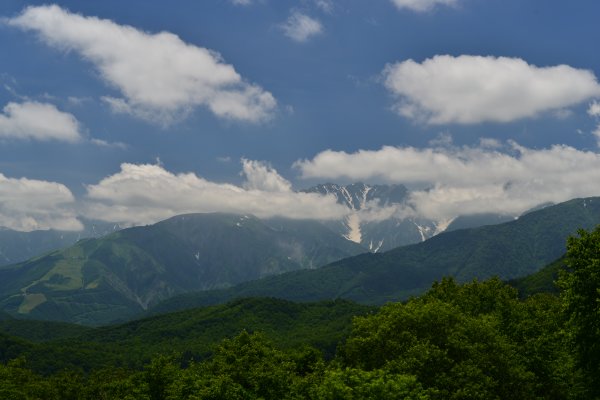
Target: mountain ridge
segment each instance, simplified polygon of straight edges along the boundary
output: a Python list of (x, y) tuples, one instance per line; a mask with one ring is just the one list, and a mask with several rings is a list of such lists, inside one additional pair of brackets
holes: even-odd
[(183, 292), (230, 286), (248, 280), (301, 268), (314, 268), (344, 257), (368, 251), (359, 245), (344, 239), (316, 221), (298, 221), (285, 219), (261, 220), (253, 216), (221, 213), (179, 215), (152, 225), (128, 228), (97, 239), (83, 239), (73, 246), (14, 265), (0, 268), (0, 308), (16, 315), (96, 324), (116, 319), (127, 319), (161, 300)]
[(389, 301), (402, 300), (425, 291), (432, 282), (451, 275), (461, 282), (498, 276), (502, 279), (510, 279), (533, 273), (564, 254), (567, 237), (576, 233), (579, 228), (591, 229), (600, 223), (600, 197), (575, 199), (526, 214), (519, 219), (501, 224), (454, 231), (440, 234), (424, 242), (398, 248), (384, 253), (364, 254), (341, 260), (312, 271), (296, 271), (251, 282), (247, 282), (228, 289), (184, 295), (167, 300), (153, 308), (153, 312), (163, 312), (175, 309), (220, 303), (236, 297), (269, 296), (296, 301), (312, 301), (336, 298), (341, 298), (368, 304), (381, 304)]

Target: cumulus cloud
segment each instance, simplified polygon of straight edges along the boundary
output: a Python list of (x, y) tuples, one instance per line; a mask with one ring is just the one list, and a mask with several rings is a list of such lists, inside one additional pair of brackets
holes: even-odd
[(281, 27), (285, 35), (291, 39), (298, 42), (304, 42), (316, 35), (321, 34), (323, 30), (322, 25), (318, 20), (313, 18), (298, 11), (293, 11), (285, 23), (282, 24)]
[(263, 162), (251, 160), (242, 159), (243, 172), (241, 173), (247, 178), (244, 187), (248, 190), (253, 190), (269, 192), (291, 192), (292, 188), (291, 183), (277, 173), (275, 169)]
[(600, 95), (600, 87), (595, 76), (591, 71), (578, 69), (565, 65), (546, 67), (537, 67), (517, 58), (497, 57), (439, 55), (419, 63), (409, 60), (386, 66), (383, 73), (385, 87), (399, 100), (393, 108), (402, 116), (431, 124), (442, 124), (449, 123), (472, 124), (488, 121), (497, 122), (508, 122), (527, 117), (532, 117), (546, 111), (555, 111), (575, 105), (596, 96)]
[(76, 218), (74, 208), (75, 199), (67, 187), (59, 183), (23, 178), (17, 179), (9, 178), (0, 173), (0, 226), (21, 231), (43, 230), (47, 229), (68, 230), (80, 230), (84, 227)]
[(427, 189), (413, 191), (409, 202), (420, 216), (441, 220), (463, 215), (492, 212), (511, 215), (517, 215), (540, 204), (550, 202), (556, 203), (579, 197), (600, 196), (600, 154), (576, 149), (565, 145), (555, 145), (546, 149), (529, 149), (512, 142), (506, 144), (500, 149), (497, 142), (483, 141), (481, 146), (424, 148), (404, 147), (385, 147), (375, 151), (362, 150), (354, 153), (339, 152), (328, 150), (320, 153), (311, 160), (300, 160), (295, 163), (303, 178), (342, 179), (358, 181), (375, 180), (407, 184)]
[(272, 94), (244, 80), (231, 64), (226, 64), (219, 54), (211, 50), (186, 43), (170, 32), (147, 33), (130, 26), (119, 25), (109, 20), (83, 16), (71, 13), (55, 5), (26, 8), (19, 16), (8, 20), (9, 24), (24, 30), (36, 32), (45, 43), (53, 47), (77, 53), (95, 66), (104, 80), (122, 93), (123, 98), (105, 98), (115, 111), (125, 112), (154, 121), (168, 123), (197, 106), (205, 106), (218, 117), (239, 120), (257, 122), (269, 118), (276, 107), (276, 101)]
[(256, 161), (242, 160), (243, 171), (246, 181), (242, 186), (212, 182), (202, 178), (193, 173), (176, 174), (168, 171), (159, 165), (148, 165), (122, 164), (120, 171), (102, 180), (97, 184), (87, 186), (86, 216), (93, 218), (133, 225), (153, 223), (178, 214), (200, 212), (227, 212), (244, 214), (248, 213), (261, 217), (281, 216), (298, 219), (335, 219), (344, 217), (349, 211), (346, 207), (338, 204), (333, 196), (324, 196), (313, 193), (298, 193), (291, 190), (291, 185), (272, 168), (265, 164)]
[(439, 5), (453, 6), (458, 4), (458, 0), (391, 0), (399, 9), (408, 9), (412, 11), (419, 12), (426, 12), (431, 10), (435, 7)]
[(70, 142), (75, 142), (81, 139), (80, 128), (79, 124), (76, 118), (71, 114), (59, 111), (55, 106), (51, 104), (27, 101), (22, 103), (16, 103), (12, 102), (7, 104), (0, 115), (0, 138), (43, 140), (41, 141), (54, 140)]

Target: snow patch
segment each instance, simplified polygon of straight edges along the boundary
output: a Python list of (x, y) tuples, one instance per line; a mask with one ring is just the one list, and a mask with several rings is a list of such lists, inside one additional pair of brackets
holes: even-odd
[(369, 192), (372, 188), (368, 186), (365, 185), (364, 189), (362, 193), (362, 198), (360, 202), (360, 209), (364, 209), (366, 206), (367, 201), (367, 197)]
[(430, 233), (431, 228), (427, 226), (422, 226), (413, 221), (413, 223), (417, 228), (421, 237), (421, 241), (425, 241), (429, 236), (429, 231)]
[(356, 243), (361, 243), (362, 236), (359, 216), (356, 214), (350, 214), (346, 219), (346, 224), (349, 230), (347, 235), (344, 235), (345, 238)]
[(341, 193), (346, 200), (350, 208), (354, 211), (356, 210), (356, 209), (352, 200), (352, 197), (348, 191), (345, 187), (342, 187), (341, 189)]
[(377, 245), (374, 245), (373, 241), (370, 241), (369, 248), (370, 251), (374, 253), (377, 253), (380, 249), (382, 246), (384, 242), (384, 239), (380, 240)]
[(445, 231), (455, 218), (450, 218), (448, 219), (439, 221), (435, 223), (434, 222), (435, 228), (435, 232), (434, 230), (433, 236), (434, 236)]

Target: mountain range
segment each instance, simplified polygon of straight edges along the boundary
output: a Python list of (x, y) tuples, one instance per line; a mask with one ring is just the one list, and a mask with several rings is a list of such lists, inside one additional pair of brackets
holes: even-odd
[[(227, 301), (237, 297), (267, 296), (306, 301), (341, 298), (372, 304), (401, 299), (420, 293), (436, 280), (449, 275), (463, 281), (475, 278), (482, 279), (496, 275), (504, 279), (511, 279), (534, 272), (564, 254), (566, 238), (580, 228), (589, 229), (600, 223), (600, 202), (597, 198), (579, 199), (553, 206), (545, 205), (518, 218), (493, 214), (462, 216), (443, 223), (414, 218), (405, 218), (392, 214), (380, 221), (367, 218), (369, 210), (390, 207), (410, 207), (409, 190), (401, 185), (366, 185), (358, 183), (346, 186), (331, 184), (318, 185), (306, 191), (332, 195), (352, 211), (346, 220), (329, 222), (280, 218), (260, 219), (254, 216), (217, 213), (180, 215), (155, 224), (119, 230), (117, 225), (87, 223), (85, 232), (66, 234), (53, 231), (23, 233), (1, 230), (13, 241), (15, 250), (24, 242), (51, 246), (77, 239), (74, 235), (91, 236), (69, 246), (30, 258), (20, 263), (0, 266), (0, 309), (14, 316), (97, 325), (126, 320), (146, 312), (160, 312)], [(11, 240), (0, 241), (0, 249), (10, 248)], [(399, 245), (391, 250), (383, 251), (388, 246)]]
[(227, 289), (194, 293), (174, 297), (156, 306), (153, 312), (164, 312), (224, 302), (239, 297), (269, 296), (296, 301), (310, 301), (341, 298), (368, 304), (381, 304), (389, 301), (402, 300), (425, 291), (434, 281), (446, 276), (454, 276), (460, 282), (497, 276), (506, 280), (532, 274), (562, 256), (566, 250), (566, 239), (581, 229), (592, 229), (600, 223), (600, 197), (573, 200), (526, 214), (516, 220), (500, 224), (445, 232), (421, 243), (397, 248), (383, 253), (367, 253), (341, 260), (315, 270), (296, 271), (241, 284)]
[(94, 324), (129, 318), (156, 303), (179, 293), (227, 287), (246, 281), (294, 270), (315, 268), (336, 260), (368, 251), (363, 247), (332, 232), (319, 222), (282, 219), (261, 220), (253, 216), (215, 213), (180, 215), (153, 225), (125, 229), (100, 238), (84, 239), (72, 246), (17, 264), (0, 268), (0, 307), (12, 314), (42, 319), (52, 319)]
[(350, 240), (359, 243), (373, 253), (386, 251), (398, 247), (421, 242), (447, 230), (461, 229), (505, 222), (514, 219), (515, 215), (483, 214), (464, 216), (443, 220), (434, 220), (419, 216), (410, 200), (410, 190), (405, 186), (400, 184), (382, 185), (369, 185), (362, 183), (355, 183), (347, 185), (340, 185), (332, 183), (327, 183), (314, 186), (302, 191), (334, 196), (339, 204), (347, 206), (351, 211), (342, 221), (324, 222), (329, 228)]
[[(352, 212), (347, 218), (337, 221), (320, 221), (327, 227), (343, 237), (361, 244), (366, 250), (376, 252), (407, 244), (417, 243), (429, 237), (436, 232), (436, 223), (422, 218), (399, 218), (392, 215), (382, 220), (372, 221), (358, 215), (359, 211), (372, 207), (406, 206), (409, 192), (404, 185), (367, 185), (359, 183), (349, 185), (323, 184), (312, 187), (303, 191), (336, 196), (337, 202), (348, 207)], [(83, 226), (81, 231), (37, 230), (26, 232), (0, 227), (0, 266), (15, 264), (52, 251), (70, 246), (83, 239), (98, 238), (122, 229), (119, 224), (79, 218)], [(475, 220), (467, 216), (470, 226), (497, 222), (497, 220)]]
[(36, 230), (28, 232), (17, 231), (0, 226), (0, 266), (8, 265), (20, 262), (42, 254), (54, 250), (69, 246), (84, 238), (100, 237), (121, 229), (120, 224), (109, 223), (101, 221), (95, 221), (84, 219), (80, 219), (84, 228), (80, 231)]

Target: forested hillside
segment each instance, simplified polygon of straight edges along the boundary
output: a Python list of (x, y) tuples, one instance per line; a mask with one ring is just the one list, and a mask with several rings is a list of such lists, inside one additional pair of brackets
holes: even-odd
[(342, 258), (367, 252), (365, 248), (336, 234), (317, 221), (299, 221), (281, 218), (264, 221), (253, 216), (216, 213), (182, 215), (151, 225), (125, 229), (101, 238), (81, 240), (75, 245), (16, 265), (0, 267), (0, 308), (16, 316), (98, 325), (130, 319), (162, 300), (180, 293), (226, 287), (242, 282), (298, 269), (313, 269)]
[[(226, 307), (172, 314), (96, 331), (98, 335), (86, 332), (76, 340), (70, 339), (42, 346), (16, 338), (1, 336), (4, 360), (13, 359), (0, 366), (0, 395), (4, 398), (82, 399), (305, 399), (448, 399), (452, 398), (479, 399), (593, 399), (600, 395), (597, 378), (600, 368), (598, 331), (588, 329), (598, 323), (600, 291), (600, 227), (590, 234), (581, 230), (578, 237), (570, 239), (566, 259), (567, 268), (559, 276), (560, 297), (546, 292), (520, 299), (517, 290), (497, 279), (459, 284), (451, 277), (437, 282), (424, 294), (405, 303), (389, 303), (373, 313), (344, 302), (303, 305), (265, 299), (236, 302)], [(240, 319), (241, 325), (250, 324), (251, 319), (272, 318), (273, 325), (263, 322), (264, 333), (238, 327), (238, 334), (222, 332), (226, 337), (208, 352), (190, 358), (189, 348), (194, 330), (199, 338), (212, 327), (220, 325), (245, 309), (252, 309), (250, 320)], [(310, 324), (317, 315), (327, 316), (321, 323), (331, 319), (331, 310), (346, 310), (356, 317), (333, 325), (337, 333), (337, 350), (333, 358), (310, 338), (321, 336)], [(87, 341), (88, 350), (78, 353), (81, 365), (58, 371), (30, 361), (27, 357), (43, 349), (48, 359), (55, 360), (57, 347), (72, 348)], [(89, 369), (80, 367), (95, 359), (105, 340), (117, 342), (129, 338), (122, 348), (123, 358), (117, 363)], [(136, 348), (142, 348), (162, 337), (179, 347), (158, 346), (152, 349), (154, 353), (143, 366), (135, 364)], [(204, 314), (202, 324), (184, 321), (195, 313)], [(273, 336), (283, 320), (283, 325), (295, 325), (294, 331), (281, 330)]]

